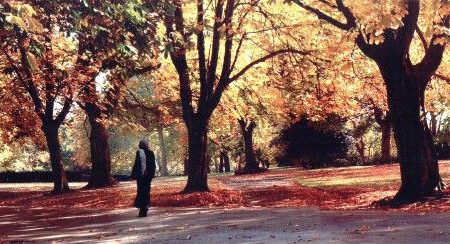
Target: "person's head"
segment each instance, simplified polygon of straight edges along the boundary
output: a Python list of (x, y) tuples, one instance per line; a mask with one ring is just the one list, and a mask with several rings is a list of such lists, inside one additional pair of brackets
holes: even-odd
[(139, 145), (139, 149), (149, 150), (149, 145), (148, 140), (144, 139), (142, 139), (141, 141), (140, 139)]

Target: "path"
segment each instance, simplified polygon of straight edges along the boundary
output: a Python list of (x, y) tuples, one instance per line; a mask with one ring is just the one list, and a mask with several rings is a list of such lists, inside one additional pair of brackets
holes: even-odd
[(136, 218), (136, 209), (128, 209), (108, 211), (70, 209), (63, 212), (62, 210), (34, 209), (26, 210), (0, 207), (0, 240), (20, 242), (25, 241), (47, 242), (54, 241), (69, 243), (117, 242), (150, 243), (337, 243), (450, 243), (450, 233), (448, 225), (450, 218), (449, 213), (418, 214), (381, 211), (323, 211), (309, 208), (291, 209), (244, 208), (227, 210), (215, 208), (211, 209), (152, 209), (149, 218)]

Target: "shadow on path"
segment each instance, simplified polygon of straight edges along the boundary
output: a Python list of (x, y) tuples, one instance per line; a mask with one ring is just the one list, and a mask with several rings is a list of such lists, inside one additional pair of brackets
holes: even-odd
[(396, 243), (450, 243), (450, 232), (447, 226), (450, 219), (450, 214), (445, 213), (424, 215), (420, 214), (387, 212), (381, 211), (323, 211), (309, 208), (293, 209), (245, 208), (227, 210), (218, 208), (208, 209), (166, 209), (158, 208), (150, 210), (150, 216), (146, 218), (136, 218), (137, 211), (133, 209), (128, 209), (108, 211), (69, 209), (31, 209), (27, 210), (4, 207), (0, 209), (0, 240), (16, 242), (45, 242), (58, 241), (66, 243), (121, 242), (146, 243), (184, 243), (188, 241), (195, 243), (293, 243), (306, 242), (321, 243), (325, 242), (344, 243), (377, 243), (381, 242)]

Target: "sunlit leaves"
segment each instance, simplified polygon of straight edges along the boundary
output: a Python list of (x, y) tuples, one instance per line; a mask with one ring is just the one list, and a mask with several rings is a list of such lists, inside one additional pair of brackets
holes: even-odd
[(5, 12), (5, 20), (12, 25), (15, 25), (26, 31), (34, 33), (43, 33), (44, 29), (41, 23), (33, 17), (37, 14), (37, 13), (31, 5), (19, 2), (9, 4), (11, 12)]

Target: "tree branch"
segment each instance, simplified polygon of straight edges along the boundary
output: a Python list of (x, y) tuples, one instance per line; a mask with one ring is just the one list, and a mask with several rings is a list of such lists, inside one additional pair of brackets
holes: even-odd
[[(446, 34), (434, 34), (432, 38), (424, 56), (420, 63), (413, 66), (414, 72), (417, 77), (425, 82), (425, 84), (422, 84), (422, 87), (426, 87), (427, 83), (436, 71), (441, 63), (443, 56), (445, 50), (446, 44), (436, 43), (439, 38), (444, 38)], [(446, 16), (442, 23), (442, 26), (448, 28), (450, 25), (450, 17)]]
[(199, 101), (199, 107), (203, 107), (206, 100), (208, 96), (207, 76), (206, 65), (205, 48), (204, 21), (204, 17), (203, 0), (197, 0), (197, 44), (198, 62), (200, 78), (200, 93), (201, 101)]
[(211, 98), (209, 107), (208, 114), (211, 114), (216, 106), (219, 104), (222, 94), (230, 83), (236, 80), (246, 73), (250, 69), (256, 65), (276, 56), (281, 54), (290, 53), (297, 54), (306, 55), (310, 53), (309, 51), (302, 51), (294, 49), (283, 49), (276, 51), (272, 52), (262, 57), (251, 62), (233, 76), (231, 77), (221, 77)]
[(55, 122), (59, 125), (61, 125), (64, 121), (68, 113), (70, 112), (71, 106), (73, 102), (72, 98), (67, 97), (64, 102), (63, 108), (57, 116), (55, 120)]
[(221, 33), (218, 29), (225, 23), (222, 19), (223, 13), (223, 9), (224, 1), (222, 0), (218, 0), (215, 10), (214, 18), (213, 33), (211, 51), (211, 55), (209, 59), (208, 75), (207, 76), (208, 88), (212, 87), (216, 78), (216, 73), (219, 55), (220, 45)]
[[(226, 32), (225, 50), (224, 53), (224, 58), (221, 75), (220, 79), (228, 79), (232, 71), (231, 69), (231, 65), (232, 53), (231, 55), (233, 44), (233, 33), (229, 33), (228, 29)], [(232, 29), (232, 19), (234, 11), (234, 0), (228, 0), (227, 5), (225, 11), (225, 21), (224, 19), (225, 24), (228, 28)], [(220, 80), (219, 83), (221, 82)]]
[(246, 73), (246, 72), (254, 66), (278, 55), (288, 53), (294, 54), (307, 55), (311, 53), (308, 51), (302, 51), (294, 49), (289, 48), (287, 49), (281, 49), (270, 53), (260, 58), (253, 61), (248, 64), (241, 70), (231, 77), (230, 76), (229, 83), (230, 83), (236, 80)]
[[(305, 4), (302, 0), (293, 0), (294, 4), (295, 3), (302, 8), (314, 14), (320, 19), (325, 21), (340, 29), (345, 30), (349, 30), (354, 27), (353, 25), (348, 22), (349, 23), (343, 23), (326, 14), (320, 10)], [(337, 2), (338, 2), (342, 3), (343, 2), (338, 0)]]
[(448, 77), (442, 74), (436, 73), (433, 75), (433, 76), (446, 82), (449, 84), (450, 84), (450, 77)]
[(174, 46), (173, 50), (170, 53), (171, 60), (177, 71), (179, 77), (180, 85), (180, 96), (182, 105), (183, 113), (183, 119), (189, 127), (192, 123), (194, 111), (192, 104), (192, 92), (190, 84), (190, 80), (189, 69), (187, 62), (186, 53), (185, 47), (181, 44), (177, 44), (173, 37), (172, 33), (176, 31), (173, 26), (175, 24), (179, 33), (184, 37), (184, 21), (182, 9), (181, 1), (175, 1), (174, 3), (175, 7), (174, 16), (166, 16), (165, 20), (166, 34), (167, 38), (171, 41)]
[(425, 37), (423, 32), (420, 29), (418, 25), (416, 25), (416, 31), (421, 41), (425, 51), (425, 53), (428, 49), (428, 44)]

